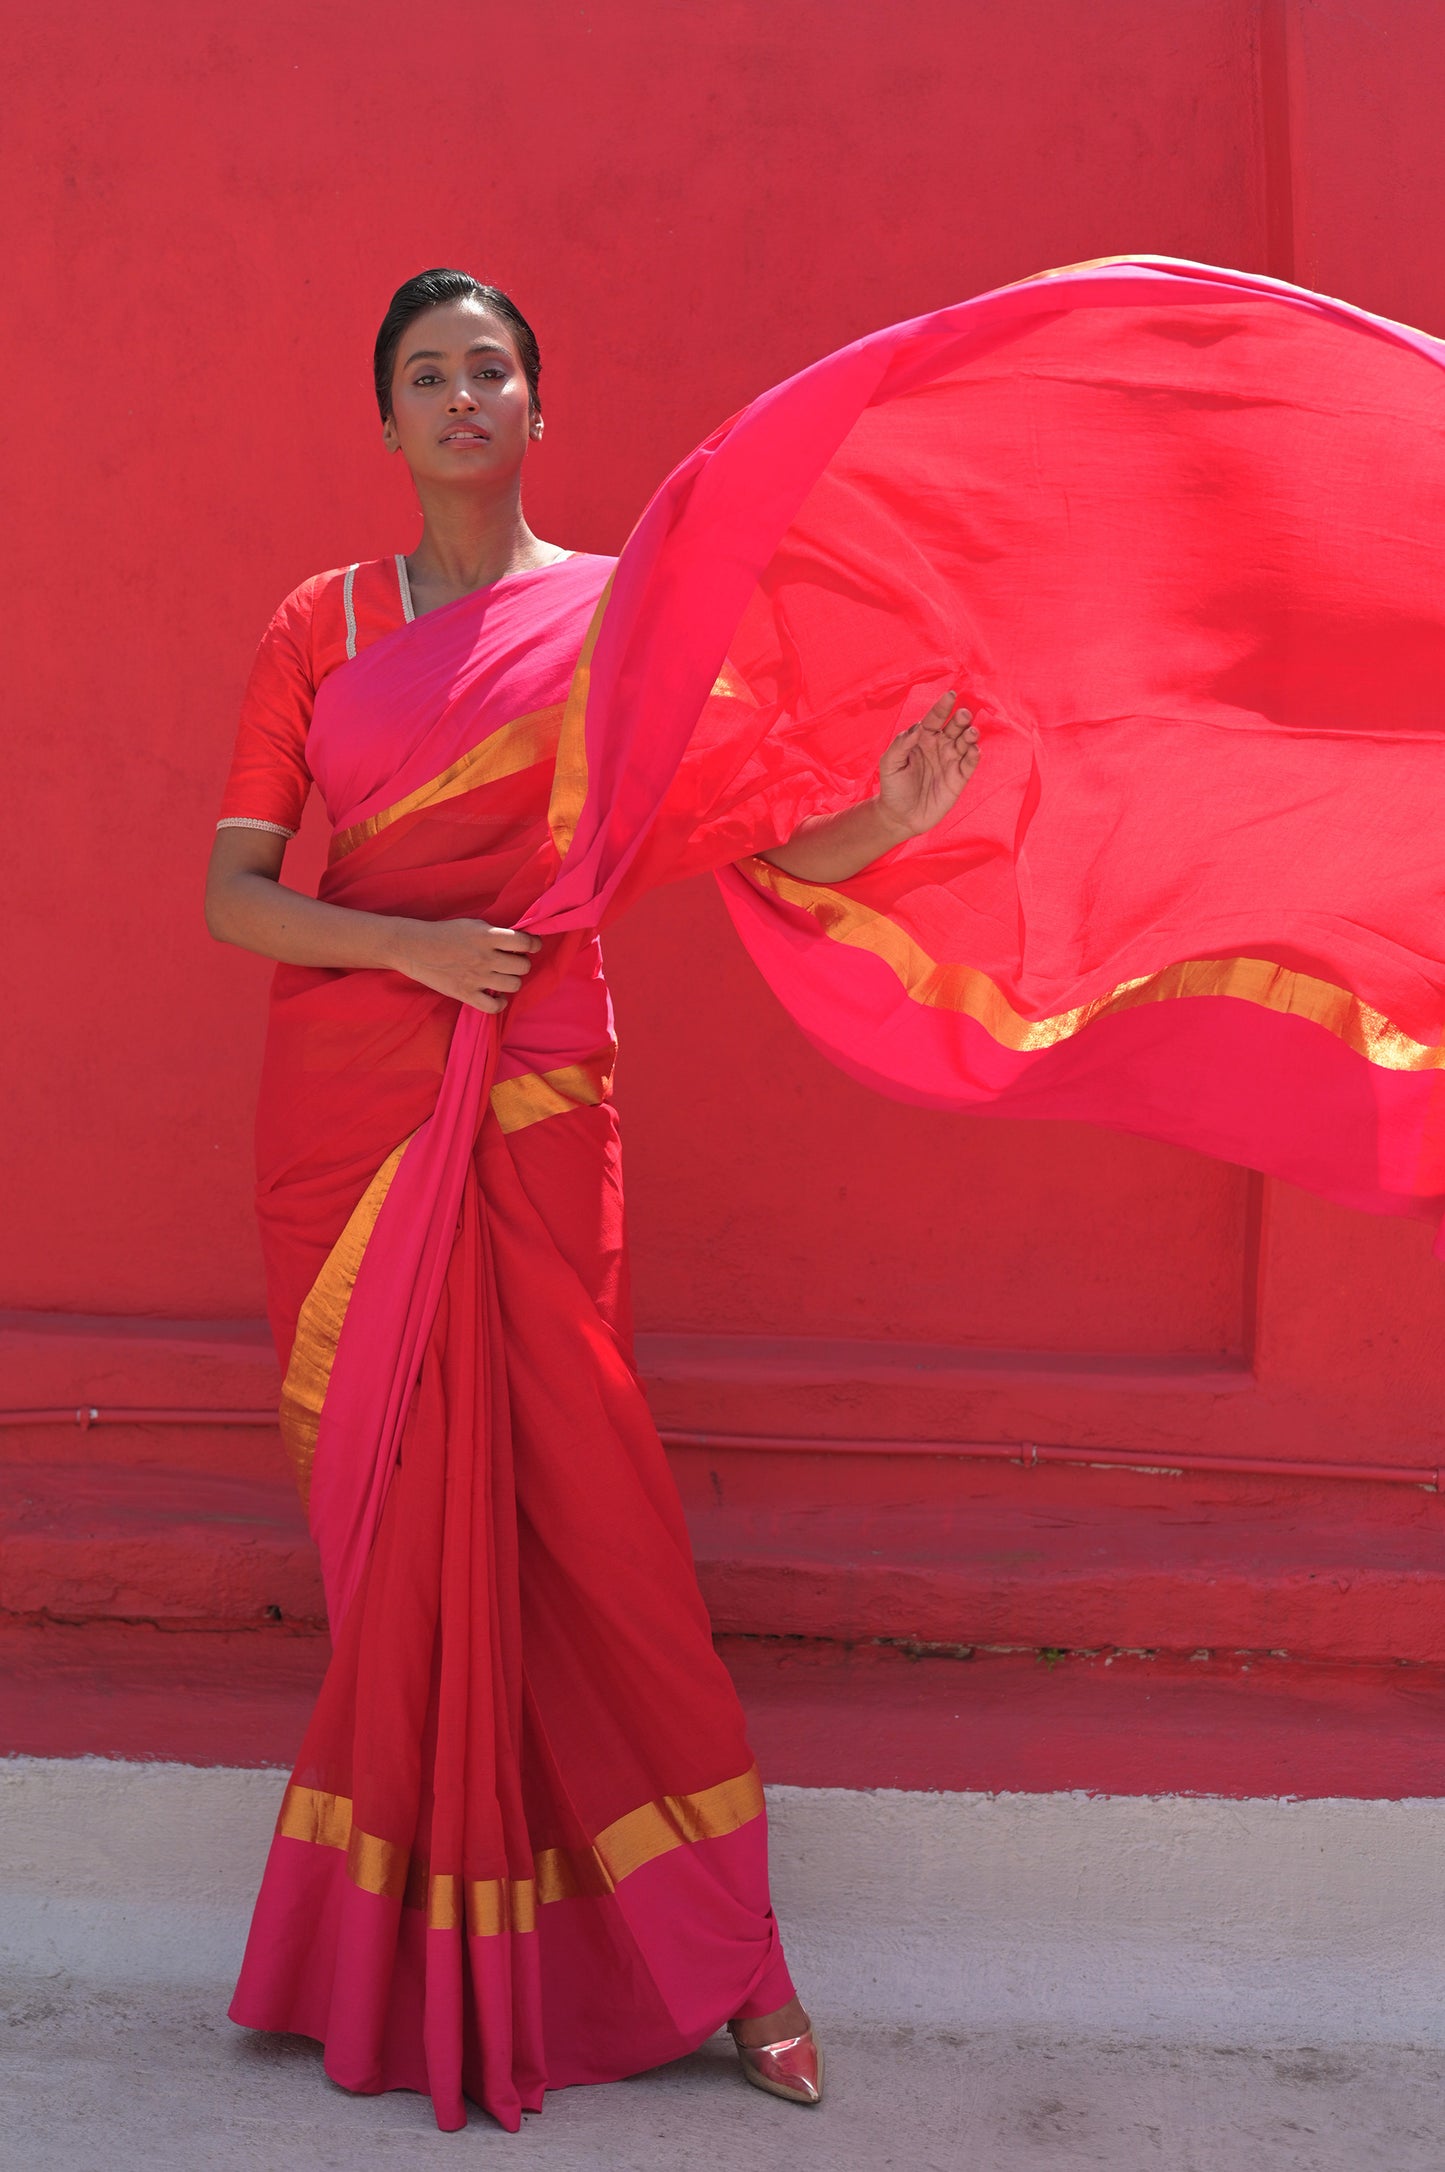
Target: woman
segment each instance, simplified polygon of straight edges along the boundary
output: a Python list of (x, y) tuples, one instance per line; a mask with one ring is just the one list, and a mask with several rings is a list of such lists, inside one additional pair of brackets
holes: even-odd
[[(336, 1652), (278, 1824), (234, 2013), (325, 2040), (328, 2071), (354, 2088), (430, 2088), (441, 2124), (460, 2125), (465, 2091), (511, 2127), (547, 2086), (622, 2074), (685, 2051), (729, 2017), (750, 2077), (815, 2102), (822, 2069), (768, 1912), (761, 1797), (730, 1688), (713, 1656), (672, 1489), (628, 1359), (609, 1019), (594, 931), (646, 887), (711, 866), (752, 956), (813, 1041), (860, 1079), (933, 1106), (1104, 1123), (1205, 1149), (1363, 1208), (1439, 1221), (1445, 1205), (1445, 712), (1438, 508), (1445, 496), (1445, 348), (1422, 334), (1259, 276), (1143, 258), (1050, 273), (868, 336), (756, 399), (680, 463), (646, 509), (615, 568), (538, 543), (521, 520), (516, 476), (539, 423), (535, 346), (509, 304), (467, 281), (403, 288), (378, 345), (386, 438), (412, 465), (427, 524), (413, 556), (321, 577), (287, 600), (261, 648), (224, 811), (210, 905), (216, 932), (279, 958), (259, 1121), (261, 1214), (290, 1443), (321, 1551)], [(320, 903), (280, 888), (281, 851), (314, 777), (337, 830)], [(949, 684), (987, 717), (989, 764), (960, 800), (979, 743)]]
[[(748, 2080), (794, 2102), (820, 2101), (823, 2056), (789, 1977), (768, 1901), (763, 1800), (734, 1691), (713, 1650), (676, 1495), (631, 1364), (609, 1007), (593, 912), (546, 938), (518, 924), (548, 893), (575, 825), (576, 757), (559, 773), (568, 701), (585, 705), (587, 644), (613, 563), (538, 540), (521, 509), (524, 458), (542, 435), (537, 340), (510, 300), (462, 273), (434, 270), (398, 290), (375, 343), (384, 444), (409, 465), (424, 519), (415, 551), (317, 576), (288, 596), (266, 632), (249, 685), (208, 881), (212, 934), (278, 960), (258, 1122), (259, 1196), (272, 1322), (284, 1371), (283, 1428), (322, 1553), (335, 1653), (278, 1821), (232, 2016), (247, 2025), (319, 2037), (332, 2078), (355, 2090), (426, 2089), (443, 2129), (462, 2125), (467, 2094), (513, 2131), (547, 2088), (620, 2076), (687, 2052), (728, 2021)], [(977, 730), (950, 690), (890, 743), (869, 796), (827, 810), (816, 779), (738, 794), (736, 758), (720, 788), (702, 749), (668, 875), (748, 851), (807, 884), (843, 881), (946, 816), (978, 761)], [(335, 831), (319, 900), (283, 887), (282, 858), (314, 781)], [(756, 707), (747, 687), (723, 672), (704, 707)]]

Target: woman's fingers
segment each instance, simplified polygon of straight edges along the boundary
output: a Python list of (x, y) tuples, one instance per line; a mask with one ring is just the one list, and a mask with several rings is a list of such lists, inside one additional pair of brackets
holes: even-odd
[(905, 824), (909, 835), (922, 835), (946, 816), (972, 775), (980, 758), (980, 735), (971, 710), (960, 705), (956, 689), (948, 689), (918, 721), (899, 733), (879, 760), (879, 798), (886, 811)]
[(501, 1013), (523, 986), (542, 940), (523, 930), (496, 927), (477, 917), (415, 924), (413, 952), (405, 968), (413, 979), (449, 998), (490, 1014)]
[(957, 691), (949, 690), (938, 698), (926, 714), (897, 735), (885, 752), (883, 763), (888, 770), (902, 769), (918, 751), (926, 758), (940, 750), (941, 746), (967, 741), (976, 744), (978, 735), (971, 710), (958, 705)]
[(475, 951), (476, 965), (489, 987), (498, 992), (515, 993), (531, 968), (532, 954), (541, 948), (540, 940), (522, 931), (485, 927), (481, 932)]
[(950, 689), (939, 698), (914, 730), (924, 729), (952, 737), (959, 732), (973, 728), (973, 712), (966, 707), (959, 705), (959, 698), (955, 690)]
[(925, 720), (919, 720), (898, 734), (885, 750), (882, 759), (883, 764), (891, 768), (899, 768), (905, 766), (916, 746), (920, 743)]

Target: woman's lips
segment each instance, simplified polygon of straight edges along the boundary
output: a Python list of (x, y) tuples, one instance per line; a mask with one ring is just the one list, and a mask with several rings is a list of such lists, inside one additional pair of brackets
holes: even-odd
[(490, 434), (480, 430), (461, 428), (443, 434), (439, 442), (443, 444), (454, 443), (466, 443), (485, 444), (490, 442)]

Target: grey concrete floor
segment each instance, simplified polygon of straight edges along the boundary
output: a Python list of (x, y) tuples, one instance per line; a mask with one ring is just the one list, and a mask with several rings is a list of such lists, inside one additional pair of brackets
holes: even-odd
[(559, 2092), (512, 2138), (478, 2115), (464, 2134), (439, 2135), (425, 2100), (405, 2095), (355, 2099), (325, 2080), (316, 2048), (299, 2040), (252, 2037), (226, 2022), (222, 1991), (68, 1989), (55, 1978), (10, 1983), (0, 1995), (0, 2164), (6, 2172), (346, 2172), (355, 2168), (487, 2162), (555, 2172), (1078, 2172), (1385, 2172), (1441, 2172), (1445, 2165), (1445, 2053), (1385, 2047), (1280, 2048), (1084, 2040), (891, 2028), (829, 2031), (829, 2097), (817, 2111), (792, 2108), (745, 2088), (725, 2040), (676, 2065), (617, 2085)]
[(367, 2172), (371, 2166), (533, 2166), (544, 2172), (1213, 2172), (1445, 2172), (1445, 1803), (952, 1795), (777, 1788), (769, 1793), (774, 1888), (794, 1970), (829, 2045), (829, 2100), (816, 2112), (778, 2103), (745, 2087), (725, 2039), (671, 2068), (606, 2087), (560, 2092), (512, 2138), (479, 2115), (463, 2134), (439, 2136), (423, 2098), (351, 2098), (326, 2080), (314, 2045), (246, 2035), (224, 2018), (283, 1776), (265, 1772), (40, 1759), (0, 1761), (0, 2172)]

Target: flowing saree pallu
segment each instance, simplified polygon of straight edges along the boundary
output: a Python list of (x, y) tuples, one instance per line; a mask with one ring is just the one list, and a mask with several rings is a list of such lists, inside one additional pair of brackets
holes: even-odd
[[(277, 972), (260, 1111), (261, 1212), (274, 1323), (286, 1366), (282, 1421), (321, 1553), (335, 1652), (279, 1817), (232, 2013), (247, 2025), (319, 2037), (330, 2075), (354, 2090), (425, 2089), (444, 2128), (464, 2123), (464, 2092), (513, 2129), (549, 2086), (617, 2077), (689, 2051), (735, 2011), (771, 2012), (792, 1994), (768, 1902), (763, 1801), (733, 1689), (712, 1647), (678, 1500), (629, 1359), (609, 1007), (594, 935), (549, 941), (498, 1037), (492, 1022), (391, 973)], [(546, 819), (566, 685), (607, 567), (579, 559), (508, 580), (385, 637), (323, 683), (311, 729), (310, 762), (337, 829), (323, 896), (360, 909), (511, 922), (543, 891), (557, 860)]]
[[(853, 1075), (899, 1097), (987, 1114), (1086, 1119), (1202, 1148), (1367, 1209), (1440, 1220), (1445, 1200), (1445, 681), (1445, 345), (1282, 282), (1166, 260), (1109, 261), (1035, 279), (861, 340), (760, 398), (681, 464), (647, 511), (621, 560), (590, 658), (585, 736), (563, 747), (555, 825), (575, 842), (560, 887), (612, 869), (611, 908), (679, 866), (743, 859), (720, 873), (727, 904), (753, 958), (814, 1044)], [(809, 885), (742, 855), (770, 792), (836, 806), (870, 790), (880, 747), (950, 685), (978, 714), (979, 772), (947, 822), (846, 883)], [(746, 733), (706, 693), (725, 656)]]

